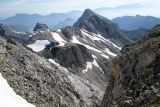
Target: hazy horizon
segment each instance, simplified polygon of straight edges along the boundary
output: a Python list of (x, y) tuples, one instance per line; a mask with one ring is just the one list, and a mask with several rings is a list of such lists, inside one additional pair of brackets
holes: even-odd
[(160, 17), (159, 12), (158, 12), (160, 8), (159, 9), (158, 5), (160, 2), (160, 1), (156, 0), (154, 1), (156, 2), (152, 2), (149, 0), (133, 0), (135, 1), (129, 0), (119, 0), (117, 3), (117, 0), (111, 0), (113, 1), (105, 0), (88, 0), (88, 2), (87, 2), (84, 0), (79, 1), (69, 0), (25, 0), (1, 0), (0, 3), (0, 19), (5, 19), (3, 18), (11, 17), (17, 14), (17, 13), (32, 14), (36, 14), (45, 15), (53, 13), (64, 13), (76, 10), (77, 11), (82, 11), (87, 8), (89, 8), (97, 12), (98, 10), (98, 13), (110, 19), (115, 17), (126, 16), (133, 16), (138, 15), (147, 16), (151, 16)]

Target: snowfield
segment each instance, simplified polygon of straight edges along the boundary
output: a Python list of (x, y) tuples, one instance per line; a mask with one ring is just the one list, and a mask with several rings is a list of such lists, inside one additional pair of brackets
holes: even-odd
[(38, 40), (36, 41), (32, 44), (26, 46), (30, 47), (33, 51), (37, 52), (42, 51), (44, 48), (45, 50), (46, 45), (51, 43), (47, 40)]
[(3, 78), (1, 72), (0, 74), (0, 107), (35, 107), (35, 106), (29, 103), (24, 99), (18, 95), (16, 95), (16, 94), (13, 90), (9, 85), (5, 79)]

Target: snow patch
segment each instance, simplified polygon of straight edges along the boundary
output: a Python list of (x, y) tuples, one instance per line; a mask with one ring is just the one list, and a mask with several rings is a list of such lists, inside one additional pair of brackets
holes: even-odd
[(97, 62), (95, 58), (94, 61), (91, 63), (102, 71), (102, 74), (104, 74), (103, 70), (101, 68)]
[[(82, 73), (86, 73), (88, 70), (93, 68), (93, 66), (97, 67), (98, 68), (102, 71), (103, 71), (99, 65), (94, 57), (94, 55), (91, 56), (94, 58), (93, 62), (87, 62), (86, 69), (83, 70)], [(105, 73), (103, 72), (102, 72), (103, 74)]]
[(101, 40), (108, 43), (108, 44), (112, 44), (112, 45), (120, 50), (121, 50), (121, 47), (118, 46), (112, 42), (108, 39), (105, 38), (98, 33), (98, 35), (97, 36), (101, 38)]
[(34, 35), (29, 35), (27, 36), (32, 37)]
[(82, 43), (78, 41), (78, 39), (74, 36), (72, 38), (72, 42), (74, 43), (81, 44), (84, 45)]
[(44, 33), (46, 31), (39, 31), (40, 33)]
[(61, 32), (61, 29), (58, 29), (57, 32)]
[(66, 69), (68, 68), (63, 67), (58, 63), (54, 60), (52, 59), (47, 59), (49, 62), (55, 65), (61, 70), (65, 71), (66, 72), (70, 72)]
[(109, 59), (109, 56), (105, 55), (106, 54), (101, 54), (102, 57)]
[(55, 40), (58, 42), (59, 42), (59, 46), (64, 46), (66, 42), (59, 34), (55, 32), (51, 32), (54, 39)]
[(92, 62), (87, 62), (86, 69), (83, 70), (82, 73), (86, 73), (89, 69), (92, 69)]
[(35, 107), (35, 106), (29, 103), (24, 99), (18, 95), (16, 95), (16, 94), (13, 90), (9, 85), (5, 79), (3, 78), (1, 72), (0, 74), (0, 107)]
[(42, 51), (44, 48), (45, 50), (46, 45), (51, 43), (47, 40), (38, 40), (36, 41), (32, 44), (26, 46), (30, 47), (33, 51), (37, 52)]
[(54, 64), (58, 66), (60, 66), (60, 64), (56, 63), (55, 60), (52, 59), (48, 59), (49, 62)]
[[(95, 36), (95, 34), (90, 35), (90, 34), (86, 32), (88, 31), (82, 30), (81, 30), (82, 34), (87, 36), (88, 37), (93, 40), (99, 40), (97, 41), (102, 40), (100, 38)], [(93, 36), (92, 37), (92, 35), (93, 35)]]
[(112, 52), (107, 48), (106, 47), (105, 52), (112, 56), (116, 57), (118, 55)]
[(83, 45), (87, 48), (96, 52), (100, 53), (101, 55), (102, 56), (108, 59), (109, 59), (109, 57), (103, 53), (101, 53), (103, 52), (95, 48), (88, 45), (84, 44), (79, 41), (78, 40), (74, 35), (72, 38), (72, 41), (71, 42)]
[(72, 40), (71, 42), (83, 45), (89, 49), (97, 52), (101, 53), (101, 51), (95, 48), (88, 45), (82, 43), (74, 36), (73, 35)]

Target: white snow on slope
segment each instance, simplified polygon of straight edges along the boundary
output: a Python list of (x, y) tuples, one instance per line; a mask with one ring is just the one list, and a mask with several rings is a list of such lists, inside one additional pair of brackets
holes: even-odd
[(35, 42), (35, 43), (28, 45), (27, 46), (31, 48), (33, 51), (38, 52), (43, 50), (47, 44), (49, 44), (51, 43), (47, 40), (38, 40), (36, 41)]
[(52, 59), (48, 59), (49, 62), (54, 64), (58, 66), (59, 66), (61, 65), (57, 63)]
[(61, 29), (58, 29), (57, 32), (61, 32)]
[(56, 61), (52, 59), (47, 59), (49, 62), (55, 65), (61, 70), (62, 70), (66, 72), (68, 72), (67, 68), (63, 67), (58, 63), (56, 63)]
[(109, 56), (108, 56), (103, 53), (103, 54), (100, 55), (103, 56), (105, 58), (109, 59)]
[[(97, 34), (93, 34), (93, 32), (91, 36), (87, 31), (83, 30), (81, 30), (82, 34), (87, 36), (88, 37), (93, 40), (99, 40), (97, 41), (102, 40), (100, 38), (95, 36)], [(93, 36), (92, 37), (92, 35), (93, 35)]]
[(1, 72), (0, 74), (0, 107), (35, 107), (35, 106), (29, 103), (24, 99), (18, 95), (16, 95), (16, 94), (13, 90), (8, 84), (6, 80), (3, 78)]
[(97, 36), (100, 38), (101, 38), (101, 40), (108, 43), (108, 44), (112, 44), (112, 45), (120, 50), (121, 50), (121, 47), (118, 46), (112, 42), (108, 39), (105, 38), (98, 33), (98, 35), (94, 34)]
[(31, 38), (33, 35), (27, 35)]
[(60, 46), (64, 46), (66, 42), (59, 34), (55, 32), (51, 32), (54, 39), (55, 41), (56, 39), (57, 43), (58, 41)]
[(83, 29), (81, 30), (82, 34), (83, 34), (90, 38), (92, 40), (96, 40), (106, 42), (108, 44), (112, 45), (117, 48), (121, 50), (121, 47), (118, 46), (112, 42), (108, 39), (105, 38), (98, 33), (98, 35), (94, 33), (91, 33), (92, 35), (89, 34), (89, 32)]
[(114, 57), (118, 55), (112, 52), (107, 48), (105, 48), (105, 52), (112, 56), (114, 56)]
[(97, 52), (101, 53), (101, 51), (95, 48), (88, 45), (82, 43), (74, 36), (73, 35), (72, 40), (71, 42), (83, 45), (89, 49), (90, 49)]
[(82, 73), (86, 73), (89, 69), (92, 69), (92, 62), (85, 62), (87, 63), (86, 67), (87, 68), (83, 70)]
[[(91, 70), (93, 66), (94, 66), (98, 68), (102, 71), (101, 67), (99, 65), (96, 60), (94, 55), (91, 56), (94, 58), (93, 62), (87, 62), (86, 69), (83, 70), (82, 73), (86, 73), (90, 68)], [(104, 73), (103, 71), (102, 73)]]
[[(87, 36), (88, 37), (92, 40), (103, 41), (103, 42), (108, 44), (109, 45), (113, 46), (119, 49), (120, 51), (121, 47), (119, 47), (113, 43), (109, 40), (105, 38), (99, 34), (98, 35), (93, 33), (92, 34), (91, 36), (87, 31), (83, 30), (81, 30), (82, 34)], [(112, 52), (107, 48), (105, 48), (104, 52), (105, 52), (114, 57), (118, 55)]]
[(100, 53), (101, 55), (102, 56), (108, 59), (109, 59), (109, 57), (103, 53), (101, 53), (103, 52), (95, 48), (88, 45), (84, 44), (79, 41), (78, 40), (74, 35), (72, 38), (72, 41), (71, 42), (83, 45), (87, 48), (96, 52)]

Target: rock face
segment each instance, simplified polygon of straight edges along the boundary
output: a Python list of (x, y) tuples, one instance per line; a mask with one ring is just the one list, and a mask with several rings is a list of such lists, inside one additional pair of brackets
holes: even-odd
[(102, 106), (103, 107), (155, 107), (159, 107), (160, 105), (160, 53), (160, 49), (159, 51), (160, 45), (160, 25), (157, 25), (150, 31), (140, 40), (135, 43), (131, 44), (128, 45), (123, 48), (121, 52), (122, 54), (116, 58), (115, 57), (114, 64), (114, 65), (111, 76), (110, 81), (106, 90), (106, 92), (103, 99)]
[[(77, 70), (81, 68), (85, 69), (86, 62), (92, 62), (93, 60), (93, 59), (92, 55), (85, 46), (78, 44), (68, 43), (63, 47), (56, 47), (51, 49), (51, 51), (52, 57), (50, 57), (56, 60), (54, 61), (57, 61), (61, 66), (73, 69), (73, 70), (75, 74)], [(44, 55), (44, 56), (49, 57), (48, 55)], [(48, 57), (47, 59), (49, 59)]]
[(119, 29), (118, 26), (108, 19), (104, 17), (97, 14), (91, 10), (90, 9), (86, 9), (83, 14), (73, 26), (76, 27), (87, 30), (88, 31), (96, 34), (100, 34), (104, 37), (108, 39), (108, 38), (110, 39), (114, 42), (118, 44), (119, 44), (123, 45), (121, 44), (127, 43), (130, 41), (121, 34)]
[(17, 42), (13, 40), (0, 37), (0, 72), (3, 76), (8, 82), (9, 84), (17, 94), (21, 96), (28, 101), (28, 102), (33, 104), (37, 107), (95, 107), (99, 105), (101, 100), (102, 100), (103, 91), (100, 89), (86, 82), (82, 79), (75, 75), (71, 73), (66, 69), (61, 67), (55, 63), (51, 63), (49, 62), (44, 58), (39, 56), (31, 51), (25, 46), (23, 46)]
[(44, 31), (48, 29), (48, 26), (45, 24), (37, 23), (33, 30), (34, 31)]

